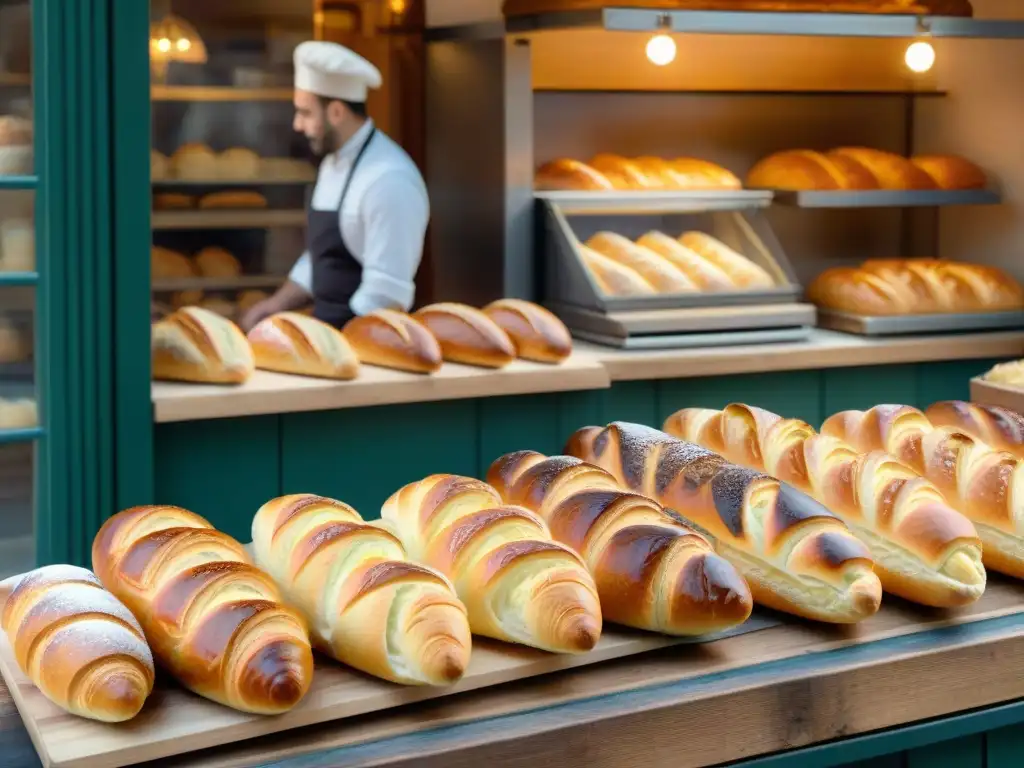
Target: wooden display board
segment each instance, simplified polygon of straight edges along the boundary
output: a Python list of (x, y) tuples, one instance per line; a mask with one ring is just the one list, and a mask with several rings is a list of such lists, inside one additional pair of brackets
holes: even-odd
[(455, 686), (434, 688), (397, 685), (365, 675), (317, 654), (313, 684), (301, 704), (284, 715), (269, 717), (239, 712), (206, 700), (160, 678), (142, 712), (130, 722), (115, 725), (99, 723), (67, 714), (47, 700), (18, 667), (6, 636), (0, 631), (0, 669), (45, 768), (114, 768), (256, 738), (283, 731), (387, 709), (554, 672), (590, 665), (685, 643), (704, 642), (757, 631), (779, 624), (775, 618), (756, 616), (733, 630), (698, 640), (671, 637), (607, 626), (596, 648), (582, 655), (553, 654), (475, 637), (470, 666), (463, 679)]
[(1024, 389), (1004, 384), (993, 383), (979, 378), (973, 378), (970, 383), (971, 401), (980, 404), (1007, 408), (1024, 414)]

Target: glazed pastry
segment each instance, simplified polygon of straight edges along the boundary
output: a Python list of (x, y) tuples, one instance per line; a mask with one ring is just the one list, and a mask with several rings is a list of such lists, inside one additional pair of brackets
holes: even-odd
[(519, 358), (545, 363), (560, 363), (569, 357), (572, 351), (572, 338), (566, 326), (553, 314), (537, 304), (517, 299), (500, 299), (484, 307), (483, 312), (507, 334), (515, 346)]
[(1006, 408), (970, 403), (962, 401), (943, 401), (934, 404), (925, 410), (925, 415), (935, 427), (947, 427), (964, 432), (998, 450), (1010, 452), (1018, 458), (1024, 458), (1024, 416), (1017, 412)]
[(723, 410), (688, 408), (669, 416), (663, 428), (670, 435), (699, 444), (737, 464), (772, 475), (815, 498), (844, 521), (870, 549), (884, 590), (912, 601), (936, 607), (959, 607), (977, 600), (985, 590), (986, 574), (981, 559), (981, 542), (972, 523), (947, 505), (939, 490), (908, 467), (882, 451), (860, 453), (836, 438), (817, 434), (807, 423), (741, 404), (731, 404)]
[(592, 650), (600, 637), (602, 621), (596, 587), (582, 560), (573, 550), (553, 540), (543, 520), (528, 509), (504, 505), (496, 489), (476, 479), (451, 475), (434, 475), (401, 488), (386, 501), (380, 514), (389, 528), (398, 535), (411, 557), (440, 571), (453, 581), (458, 595), (467, 608), (472, 633), (555, 652), (576, 653)]
[(690, 231), (682, 234), (678, 239), (681, 244), (723, 271), (734, 285), (740, 288), (749, 290), (770, 288), (774, 286), (774, 281), (767, 271), (713, 237), (702, 232)]
[(503, 368), (515, 359), (516, 349), (511, 339), (497, 324), (481, 311), (463, 304), (451, 303), (437, 303), (422, 308), (412, 315), (438, 340), (444, 359), (453, 362), (492, 368)]
[(602, 293), (609, 296), (635, 296), (652, 295), (657, 293), (654, 287), (636, 271), (584, 245), (579, 245), (579, 252), (581, 261)]
[(624, 625), (676, 635), (698, 635), (725, 630), (748, 619), (753, 605), (749, 587), (733, 566), (715, 553), (708, 539), (669, 515), (652, 500), (621, 491), (614, 477), (602, 469), (568, 456), (547, 457), (532, 451), (521, 451), (498, 458), (489, 468), (487, 479), (507, 504), (521, 505), (540, 515), (549, 526), (554, 539), (580, 553), (594, 577), (604, 618)]
[(152, 326), (153, 378), (159, 380), (183, 381), (207, 383), (242, 383), (250, 377), (255, 367), (253, 351), (241, 330), (231, 322), (210, 311), (197, 307), (184, 307)]
[(830, 417), (822, 426), (821, 433), (843, 439), (860, 451), (883, 450), (903, 461), (917, 473), (935, 484), (950, 504), (973, 522), (983, 543), (983, 560), (987, 568), (1018, 578), (1024, 578), (1024, 497), (1016, 490), (1024, 486), (1024, 466), (1011, 454), (995, 450), (965, 433), (945, 427), (935, 427), (922, 412), (909, 406), (881, 405), (866, 411), (846, 411)]
[(598, 232), (584, 244), (589, 248), (618, 263), (635, 271), (659, 293), (692, 293), (698, 289), (696, 284), (680, 269), (657, 253), (622, 236), (611, 232)]
[(381, 308), (363, 316), (350, 319), (343, 329), (343, 333), (361, 362), (373, 365), (418, 373), (433, 373), (440, 369), (442, 364), (442, 352), (437, 340), (423, 324), (405, 313)]
[(272, 575), (287, 599), (304, 613), (316, 648), (363, 672), (397, 683), (416, 685), (444, 685), (459, 681), (469, 664), (471, 636), (465, 607), (459, 601), (450, 582), (438, 572), (410, 562), (398, 538), (380, 527), (366, 523), (353, 508), (339, 501), (306, 494), (276, 498), (260, 508), (253, 521), (252, 534), (256, 564)]
[(778, 610), (829, 623), (855, 623), (877, 613), (881, 599), (881, 586), (867, 548), (851, 534), (841, 520), (811, 498), (775, 478), (729, 463), (726, 459), (699, 446), (642, 425), (617, 422), (605, 428), (587, 427), (576, 432), (570, 439), (565, 452), (607, 470), (625, 489), (651, 498), (714, 538), (717, 552), (732, 563), (747, 580), (756, 603)]
[(153, 657), (140, 624), (128, 609), (88, 570), (70, 565), (50, 565), (7, 581), (10, 592), (0, 611), (0, 626), (6, 634), (20, 669), (48, 699), (62, 709), (80, 717), (111, 723), (128, 721), (138, 714), (153, 689), (155, 674)]
[(333, 327), (319, 320), (296, 313), (284, 312), (268, 317), (258, 323), (248, 334), (248, 339), (254, 354), (256, 368), (284, 373), (346, 380), (356, 378), (359, 372), (359, 360), (343, 334)]
[(313, 660), (306, 627), (300, 615), (282, 604), (280, 594), (270, 576), (253, 566), (241, 544), (211, 526), (205, 519), (184, 509), (167, 506), (143, 506), (122, 511), (106, 521), (97, 534), (92, 547), (93, 568), (103, 585), (124, 603), (139, 620), (158, 662), (189, 690), (221, 704), (245, 712), (270, 715), (284, 713), (298, 704), (309, 688), (313, 672)]

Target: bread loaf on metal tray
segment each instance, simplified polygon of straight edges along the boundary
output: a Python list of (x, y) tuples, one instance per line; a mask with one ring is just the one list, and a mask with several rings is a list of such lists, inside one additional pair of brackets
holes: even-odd
[(105, 722), (121, 722), (131, 719), (140, 711), (153, 688), (155, 674), (153, 657), (141, 627), (129, 610), (101, 585), (96, 576), (86, 569), (69, 565), (51, 565), (0, 584), (0, 599), (7, 594), (0, 617), (0, 626), (6, 634), (20, 668), (49, 700), (74, 715)]
[(746, 621), (753, 607), (749, 587), (733, 566), (715, 553), (707, 538), (671, 516), (652, 500), (622, 490), (612, 474), (572, 456), (548, 456), (525, 450), (499, 457), (489, 468), (487, 479), (507, 503), (523, 506), (539, 514), (549, 526), (554, 539), (580, 553), (595, 578), (604, 618), (619, 624), (676, 635), (697, 635), (724, 630)]
[(835, 623), (854, 623), (875, 614), (881, 603), (881, 586), (866, 546), (853, 536), (840, 519), (802, 492), (767, 475), (729, 463), (726, 459), (701, 447), (642, 425), (616, 422), (606, 427), (585, 427), (569, 438), (565, 452), (606, 469), (626, 488), (654, 500), (707, 532), (715, 540), (717, 552), (734, 564), (748, 582), (756, 603), (816, 620)]
[(105, 522), (93, 542), (92, 565), (101, 582), (132, 611), (142, 626), (157, 661), (183, 685), (199, 695), (241, 711), (267, 715), (283, 713), (298, 704), (311, 685), (313, 662), (306, 625), (298, 613), (282, 604), (280, 594), (271, 577), (254, 566), (240, 543), (213, 528), (204, 518), (181, 508), (166, 506), (141, 506), (122, 511)]
[(690, 10), (770, 11), (855, 13), (926, 14), (961, 16), (971, 16), (973, 11), (969, 0), (613, 0), (504, 0), (503, 13), (508, 17), (541, 13), (611, 7), (637, 7), (651, 9)]
[(867, 411), (847, 411), (832, 415), (822, 426), (821, 433), (845, 440), (860, 451), (884, 450), (903, 461), (915, 471), (935, 484), (950, 504), (973, 522), (983, 543), (983, 561), (988, 568), (1019, 578), (1024, 578), (1024, 464), (1012, 454), (996, 450), (966, 433), (947, 427), (935, 427), (922, 412), (909, 406), (895, 405), (879, 405)]
[(971, 521), (947, 505), (939, 489), (906, 465), (883, 451), (859, 452), (837, 438), (819, 434), (805, 422), (784, 418), (762, 409), (735, 403), (721, 411), (695, 408), (681, 410), (667, 418), (663, 429), (673, 436), (699, 444), (740, 465), (768, 473), (811, 495), (844, 520), (854, 533), (869, 546), (884, 590), (913, 601), (937, 607), (957, 607), (977, 600), (985, 590), (986, 576), (981, 557), (982, 544)]
[(476, 479), (452, 475), (434, 475), (401, 488), (386, 501), (382, 509), (383, 524), (398, 535), (413, 559), (438, 569), (454, 582), (458, 596), (467, 607), (472, 633), (555, 652), (577, 653), (590, 650), (598, 641), (603, 621), (595, 583), (578, 553), (555, 541), (543, 520), (527, 508), (506, 505), (494, 487)]

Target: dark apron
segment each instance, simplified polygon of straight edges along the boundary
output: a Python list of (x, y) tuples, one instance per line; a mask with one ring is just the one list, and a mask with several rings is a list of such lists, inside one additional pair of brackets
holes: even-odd
[(339, 329), (355, 315), (350, 308), (350, 300), (360, 286), (362, 278), (362, 267), (345, 244), (340, 227), (341, 212), (357, 168), (376, 132), (375, 127), (360, 149), (348, 174), (337, 210), (329, 211), (313, 210), (311, 201), (307, 208), (307, 245), (312, 265), (312, 285), (314, 301), (314, 317)]

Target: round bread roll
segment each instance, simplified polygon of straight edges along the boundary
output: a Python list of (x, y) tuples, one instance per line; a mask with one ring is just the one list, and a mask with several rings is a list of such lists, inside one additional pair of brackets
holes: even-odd
[(9, 363), (18, 363), (28, 360), (31, 356), (30, 346), (24, 334), (11, 322), (4, 318), (0, 318), (0, 364)]
[(203, 180), (217, 179), (218, 174), (218, 161), (216, 153), (206, 145), (199, 143), (189, 143), (180, 147), (170, 158), (172, 175), (180, 179)]
[(201, 276), (213, 278), (232, 278), (241, 275), (241, 264), (231, 253), (221, 247), (209, 246), (201, 250), (194, 258), (196, 266)]
[(217, 158), (218, 178), (230, 180), (250, 180), (258, 178), (260, 174), (261, 160), (258, 154), (248, 148), (234, 147), (221, 152)]
[(515, 346), (517, 357), (538, 362), (555, 364), (563, 362), (572, 353), (572, 339), (569, 331), (559, 318), (545, 308), (531, 302), (515, 299), (500, 299), (484, 307), (483, 312), (507, 334)]
[(170, 169), (170, 160), (163, 154), (155, 150), (151, 150), (151, 180), (156, 181), (167, 179)]
[(195, 207), (196, 199), (190, 195), (179, 193), (157, 193), (153, 195), (153, 206), (154, 210), (187, 210)]
[(169, 249), (153, 245), (151, 253), (151, 264), (152, 278), (156, 280), (163, 279), (182, 279), (196, 276), (193, 262), (185, 255)]

